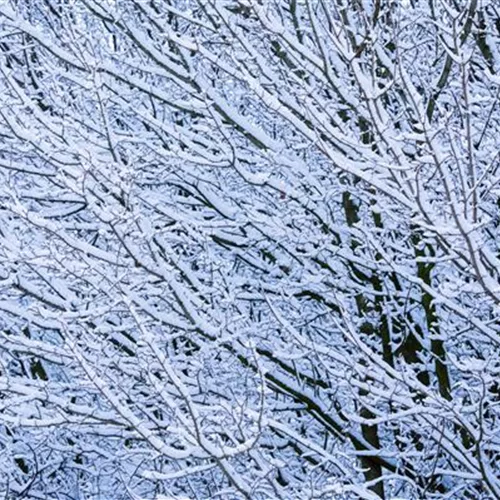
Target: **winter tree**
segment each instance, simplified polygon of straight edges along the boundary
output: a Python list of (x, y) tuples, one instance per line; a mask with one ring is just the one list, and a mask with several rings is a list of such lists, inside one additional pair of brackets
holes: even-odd
[(7, 499), (367, 499), (500, 499), (500, 5), (493, 0), (0, 0), (0, 493)]

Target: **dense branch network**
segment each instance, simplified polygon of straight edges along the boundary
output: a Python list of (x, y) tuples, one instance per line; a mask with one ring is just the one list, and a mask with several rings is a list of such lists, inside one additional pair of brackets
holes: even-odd
[(0, 467), (0, 491), (8, 498), (196, 498), (253, 499), (500, 498), (499, 451), (499, 263), (500, 12), (494, 1), (210, 0), (6, 0), (0, 2)]

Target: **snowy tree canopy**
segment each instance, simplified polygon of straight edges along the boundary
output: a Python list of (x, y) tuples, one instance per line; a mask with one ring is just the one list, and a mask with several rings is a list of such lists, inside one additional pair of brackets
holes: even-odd
[(500, 5), (489, 0), (0, 0), (0, 494), (6, 498), (55, 499), (400, 499), (500, 499)]

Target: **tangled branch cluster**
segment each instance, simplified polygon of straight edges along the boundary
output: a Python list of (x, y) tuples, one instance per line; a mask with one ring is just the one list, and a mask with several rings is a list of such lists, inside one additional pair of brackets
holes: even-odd
[(500, 499), (500, 324), (499, 247), (500, 171), (500, 9), (493, 0), (0, 0), (0, 471), (0, 492), (7, 498), (353, 499), (404, 498)]

